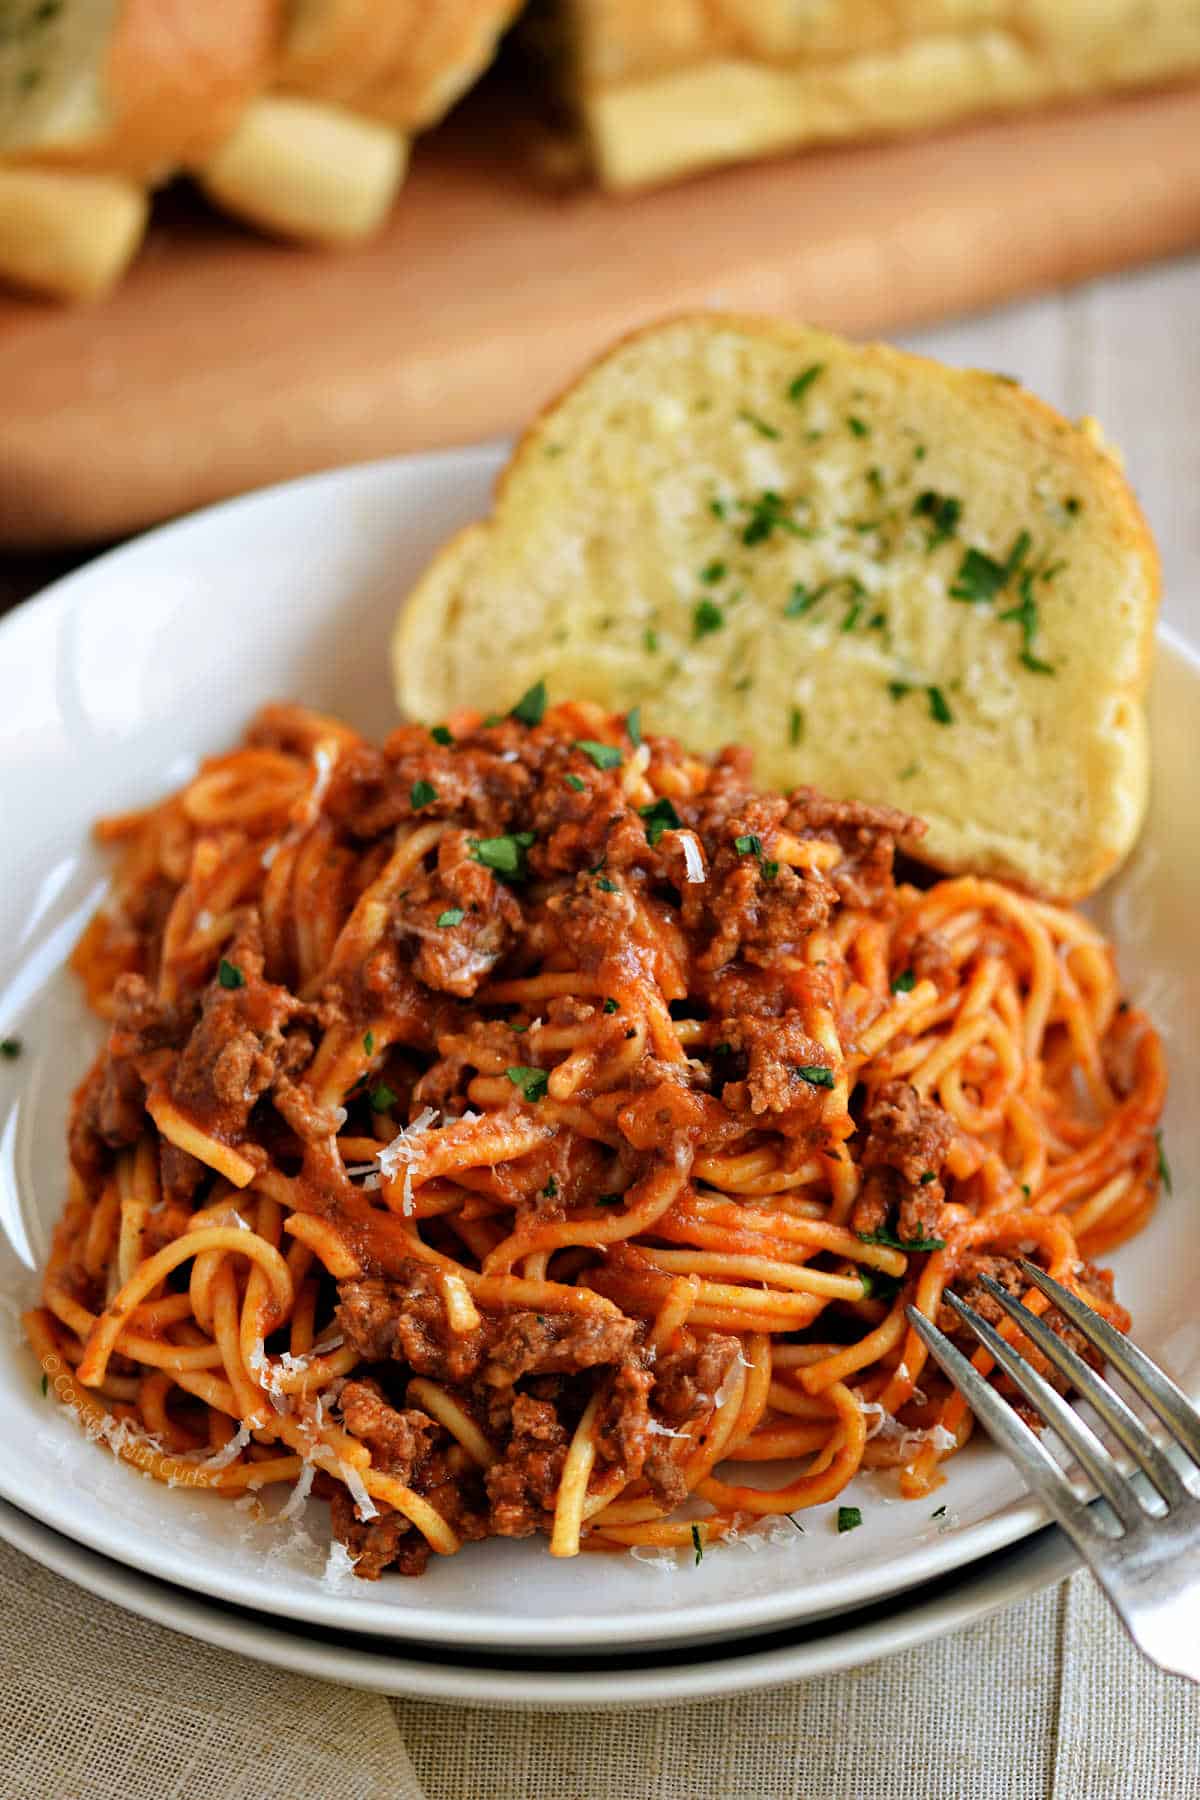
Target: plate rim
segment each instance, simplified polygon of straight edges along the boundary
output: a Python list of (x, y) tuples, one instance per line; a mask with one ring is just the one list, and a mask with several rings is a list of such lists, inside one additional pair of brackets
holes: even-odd
[[(1015, 1499), (1006, 1510), (903, 1553), (903, 1574), (869, 1566), (842, 1576), (824, 1611), (808, 1609), (798, 1617), (795, 1608), (812, 1584), (798, 1583), (766, 1596), (695, 1603), (640, 1634), (646, 1645), (665, 1645), (704, 1636), (727, 1637), (803, 1621), (814, 1623), (831, 1612), (872, 1605), (1003, 1551), (1045, 1525), (1047, 1516), (1041, 1504), (1027, 1497)], [(107, 574), (172, 540), (264, 507), (294, 503), (309, 493), (421, 476), (421, 472), (465, 471), (465, 478), (486, 485), (503, 464), (505, 444), (491, 442), (334, 467), (199, 508), (101, 553), (18, 606), (0, 624), (0, 656), (18, 630), (33, 628), (33, 618), (58, 620), (100, 571)], [(434, 1631), (453, 1644), (567, 1648), (572, 1642), (570, 1621), (513, 1617), (491, 1623), (443, 1608), (426, 1607), (418, 1612), (359, 1607), (331, 1591), (289, 1594), (281, 1585), (269, 1595), (272, 1616), (308, 1621), (329, 1628), (416, 1641)], [(176, 1582), (167, 1545), (128, 1541), (109, 1512), (97, 1514), (85, 1548), (153, 1578)], [(1175, 628), (1159, 623), (1158, 641), (1200, 684), (1200, 654)], [(216, 1600), (238, 1601), (232, 1582), (211, 1567), (199, 1575), (190, 1571), (196, 1589)], [(623, 1642), (629, 1633), (626, 1619), (591, 1620), (586, 1642), (597, 1647)], [(0, 1494), (20, 1509), (24, 1498), (17, 1482), (0, 1467)]]
[(351, 1632), (339, 1633), (337, 1642), (311, 1639), (255, 1611), (207, 1598), (96, 1553), (5, 1501), (0, 1503), (0, 1539), (72, 1584), (133, 1614), (208, 1644), (297, 1674), (382, 1695), (527, 1712), (640, 1710), (691, 1701), (731, 1697), (774, 1686), (846, 1672), (962, 1629), (1066, 1579), (1082, 1565), (1068, 1540), (1054, 1525), (967, 1568), (932, 1595), (902, 1601), (870, 1618), (797, 1627), (802, 1641), (760, 1649), (753, 1638), (706, 1646), (703, 1656), (656, 1671), (639, 1668), (634, 1676), (614, 1658), (610, 1669), (497, 1668), (498, 1657), (480, 1664), (438, 1662), (436, 1644), (422, 1657), (378, 1650)]

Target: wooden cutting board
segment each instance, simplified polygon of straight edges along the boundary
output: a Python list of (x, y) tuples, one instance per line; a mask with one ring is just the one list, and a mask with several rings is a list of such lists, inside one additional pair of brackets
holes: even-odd
[(419, 148), (412, 177), (382, 238), (358, 251), (327, 256), (260, 240), (189, 205), (169, 207), (128, 280), (107, 302), (85, 310), (0, 299), (0, 544), (33, 546), (104, 540), (242, 489), (343, 461), (466, 441), (513, 429), (607, 341), (638, 323), (683, 307), (714, 306), (782, 312), (855, 333), (883, 332), (1200, 244), (1200, 86), (1191, 86), (909, 141), (811, 154), (722, 172), (637, 198), (546, 191), (505, 148), (504, 119), (470, 109)]

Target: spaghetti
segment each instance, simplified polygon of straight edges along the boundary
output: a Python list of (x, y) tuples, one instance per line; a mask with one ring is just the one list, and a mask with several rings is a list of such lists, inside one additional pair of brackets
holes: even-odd
[(953, 1328), (947, 1285), (997, 1316), (977, 1278), (991, 1272), (1043, 1312), (1014, 1259), (1029, 1255), (1123, 1327), (1108, 1277), (1088, 1262), (1142, 1227), (1156, 1200), (1164, 1057), (1146, 1017), (1120, 1000), (1109, 946), (1083, 917), (975, 877), (896, 883), (892, 845), (919, 839), (920, 825), (884, 808), (754, 792), (744, 751), (703, 761), (583, 703), (546, 708), (540, 683), (507, 718), (398, 729), (380, 751), (334, 720), (284, 704), (264, 709), (240, 750), (213, 759), (172, 799), (98, 828), (123, 854), (112, 892), (73, 958), (109, 1040), (74, 1099), (69, 1194), (28, 1336), (86, 1426), (151, 1475), (232, 1495), (280, 1481), (325, 1497), (360, 1576), (413, 1572), (472, 1538), (546, 1532), (552, 1553), (717, 1539), (741, 1520), (832, 1500), (860, 1468), (896, 1467), (905, 1494), (928, 1493), (972, 1426), (905, 1321), (906, 1302)]

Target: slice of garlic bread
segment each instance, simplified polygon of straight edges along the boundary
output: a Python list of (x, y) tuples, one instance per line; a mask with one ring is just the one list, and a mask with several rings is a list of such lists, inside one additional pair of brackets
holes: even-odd
[(886, 347), (856, 347), (812, 329), (712, 314), (673, 320), (620, 342), (532, 424), (499, 481), (492, 518), (452, 539), (419, 582), (398, 622), (393, 655), (401, 708), (430, 723), (461, 707), (504, 708), (541, 676), (553, 697), (584, 697), (618, 709), (641, 703), (644, 729), (669, 732), (701, 750), (740, 740), (755, 749), (759, 778), (783, 789), (804, 781), (837, 796), (886, 800), (929, 821), (921, 855), (943, 869), (995, 873), (1061, 899), (1089, 893), (1130, 849), (1146, 806), (1147, 748), (1143, 700), (1151, 659), (1159, 583), (1157, 555), (1131, 490), (1093, 428), (1074, 426), (1002, 376), (950, 369)]

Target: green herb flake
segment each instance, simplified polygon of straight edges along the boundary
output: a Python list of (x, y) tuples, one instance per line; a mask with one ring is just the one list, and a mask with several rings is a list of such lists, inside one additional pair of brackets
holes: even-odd
[(527, 690), (512, 709), (510, 716), (530, 727), (539, 725), (545, 713), (547, 702), (547, 688), (543, 678)]
[(740, 420), (748, 425), (764, 438), (777, 442), (781, 436), (780, 431), (759, 416), (743, 409), (739, 411), (737, 415)]
[(787, 392), (789, 400), (797, 404), (801, 402), (808, 390), (824, 371), (826, 365), (822, 363), (813, 363), (803, 370), (790, 382)]
[(1036, 655), (1034, 647), (1038, 635), (1040, 622), (1037, 603), (1033, 595), (1034, 572), (1026, 570), (1019, 582), (1020, 602), (999, 615), (1000, 622), (1015, 622), (1022, 632), (1022, 649), (1018, 657), (1023, 666), (1035, 673), (1049, 675), (1057, 673), (1054, 666), (1047, 663)]
[(606, 877), (600, 877), (597, 881), (596, 886), (600, 891), (610, 893), (615, 893), (619, 891), (618, 884)]
[(21, 1055), (23, 1047), (22, 1040), (14, 1035), (0, 1039), (0, 1056), (7, 1060), (15, 1060)]
[(599, 1206), (609, 1206), (622, 1204), (624, 1200), (624, 1193), (607, 1193), (596, 1197), (595, 1204)]
[(48, 1395), (49, 1381), (48, 1373), (43, 1373), (41, 1379), (40, 1388), (41, 1386), (41, 1393), (44, 1399)]
[(577, 792), (582, 792), (586, 791), (586, 784), (583, 779), (572, 773), (568, 773), (565, 777), (567, 785)]
[(845, 575), (830, 578), (811, 589), (801, 582), (795, 583), (784, 609), (784, 617), (801, 616), (811, 610), (827, 595), (843, 587), (852, 601), (860, 601), (868, 592), (857, 576)]
[(636, 749), (642, 747), (643, 739), (641, 725), (641, 706), (637, 705), (630, 710), (626, 718), (626, 733)]
[(916, 976), (912, 970), (908, 969), (897, 975), (891, 983), (891, 991), (895, 994), (908, 993), (912, 991), (916, 983)]
[(795, 1074), (811, 1086), (829, 1090), (835, 1087), (835, 1079), (833, 1071), (824, 1065), (805, 1065), (796, 1067)]
[(472, 858), (494, 872), (515, 880), (524, 880), (526, 875), (525, 852), (535, 841), (535, 835), (529, 831), (473, 841), (470, 848)]
[(639, 813), (645, 824), (647, 839), (651, 847), (656, 846), (664, 831), (679, 829), (681, 822), (679, 816), (671, 800), (664, 795), (654, 801), (640, 808)]
[(896, 679), (888, 683), (888, 690), (892, 699), (897, 702), (906, 696), (911, 690), (911, 684)]
[(697, 1566), (702, 1562), (704, 1553), (702, 1535), (698, 1524), (694, 1523), (691, 1526), (691, 1539), (694, 1551), (694, 1565)]
[(769, 539), (776, 529), (798, 536), (811, 535), (793, 519), (782, 496), (776, 490), (763, 490), (756, 500), (747, 504), (748, 518), (741, 535), (742, 543), (749, 547)]
[(541, 1100), (546, 1094), (548, 1087), (548, 1072), (542, 1069), (528, 1066), (514, 1065), (506, 1068), (505, 1073), (507, 1078), (520, 1092), (527, 1102), (534, 1103)]
[(551, 1174), (541, 1192), (542, 1197), (552, 1199), (557, 1197), (559, 1189), (557, 1180), (555, 1176)]
[(936, 686), (929, 686), (926, 690), (928, 700), (930, 717), (933, 721), (943, 725), (949, 725), (953, 723), (953, 715), (941, 689)]
[(1083, 502), (1076, 496), (1068, 496), (1063, 502), (1064, 509), (1070, 516), (1075, 517), (1083, 510)]
[(935, 1237), (919, 1237), (909, 1240), (902, 1239), (888, 1227), (883, 1227), (873, 1232), (867, 1233), (860, 1232), (855, 1233), (862, 1242), (901, 1250), (907, 1252), (921, 1252), (945, 1249), (945, 1240)]
[(852, 633), (863, 610), (861, 601), (853, 600), (849, 607), (839, 630), (844, 634)]
[(455, 741), (453, 735), (447, 726), (439, 724), (431, 728), (430, 735), (435, 742), (445, 747), (452, 746)]
[(584, 754), (599, 771), (609, 770), (620, 766), (623, 760), (623, 752), (617, 747), (611, 746), (595, 740), (577, 740), (572, 747)]
[(841, 1534), (858, 1528), (863, 1522), (861, 1509), (855, 1506), (843, 1506), (838, 1506), (837, 1515), (837, 1532)]
[(949, 591), (952, 598), (974, 604), (990, 601), (1002, 589), (1007, 578), (1007, 569), (985, 553), (970, 547), (964, 555), (955, 580)]
[(856, 438), (862, 439), (870, 436), (870, 427), (864, 420), (851, 414), (846, 420), (847, 427)]
[(702, 599), (696, 604), (693, 614), (693, 639), (698, 640), (720, 629), (725, 623), (723, 610), (713, 602), (707, 599)]
[(862, 1299), (873, 1299), (890, 1302), (900, 1290), (903, 1284), (902, 1279), (876, 1269), (860, 1268), (858, 1272), (863, 1290)]
[(804, 728), (804, 714), (801, 708), (793, 706), (789, 713), (788, 739), (792, 746), (798, 745), (802, 740)]
[(240, 968), (223, 957), (219, 960), (218, 971), (218, 980), (221, 987), (228, 990), (234, 990), (242, 988), (245, 984), (245, 976)]
[(912, 779), (920, 772), (920, 765), (913, 761), (898, 773), (897, 779), (901, 781), (907, 781)]
[(437, 798), (437, 790), (428, 780), (419, 780), (412, 785), (410, 792), (410, 801), (414, 810), (418, 810), (434, 802)]
[(1021, 1190), (1024, 1196), (1028, 1200), (1031, 1196), (1032, 1190), (1030, 1184), (1026, 1183), (1021, 1183)]
[(948, 1508), (943, 1504), (930, 1515), (931, 1519), (939, 1519), (945, 1517)]
[(884, 487), (884, 479), (881, 469), (877, 466), (871, 466), (866, 472), (866, 479), (873, 492), (877, 495), (882, 495)]
[(734, 840), (734, 848), (739, 856), (745, 856), (749, 855), (761, 858), (763, 853), (761, 839), (755, 834), (737, 835)]
[(1162, 1187), (1169, 1197), (1173, 1194), (1173, 1182), (1169, 1163), (1163, 1145), (1163, 1134), (1161, 1128), (1155, 1132), (1157, 1151), (1157, 1170)]
[(935, 1182), (937, 1178), (934, 1171), (927, 1170), (922, 1172), (919, 1178), (920, 1185), (929, 1185)]
[(652, 628), (646, 628), (643, 634), (643, 645), (648, 654), (656, 654), (659, 648), (659, 640), (658, 633)]
[(715, 517), (722, 520), (726, 518), (728, 513), (728, 503), (720, 497), (714, 497), (709, 502), (709, 511)]
[(954, 535), (962, 515), (962, 503), (955, 497), (942, 495), (930, 488), (918, 494), (912, 509), (914, 515), (929, 520), (930, 529), (927, 539), (927, 549), (931, 551)]
[(727, 573), (727, 564), (719, 560), (715, 560), (708, 563), (700, 573), (700, 580), (707, 585), (715, 585), (724, 579)]
[(439, 928), (445, 928), (454, 927), (460, 924), (465, 916), (463, 908), (451, 908), (442, 912), (437, 919), (436, 923)]
[(396, 1103), (398, 1097), (394, 1091), (384, 1083), (379, 1083), (369, 1090), (368, 1098), (371, 1109), (377, 1113), (388, 1112)]
[(369, 1056), (373, 1055), (375, 1047), (375, 1040), (373, 1032), (369, 1030), (365, 1033), (362, 1041), (365, 1054)]

